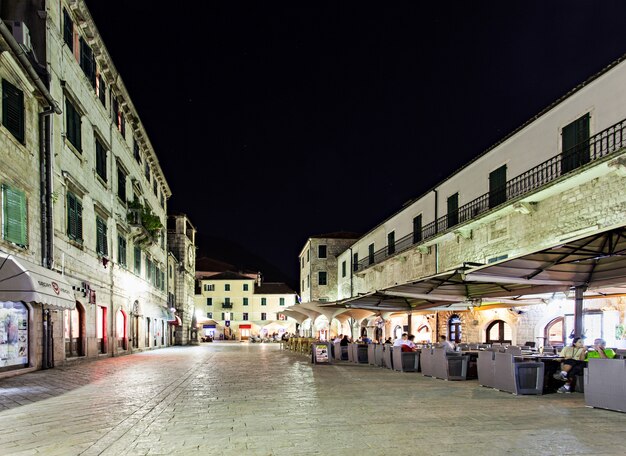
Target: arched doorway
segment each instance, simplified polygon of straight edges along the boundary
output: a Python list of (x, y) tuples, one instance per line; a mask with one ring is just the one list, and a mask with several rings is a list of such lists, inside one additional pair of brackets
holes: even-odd
[(460, 343), (462, 335), (462, 323), (460, 318), (456, 313), (450, 316), (448, 323), (448, 339), (455, 343)]
[(64, 310), (64, 328), (65, 350), (66, 358), (84, 356), (84, 341), (85, 319), (85, 313), (83, 307), (77, 302), (74, 310)]
[(495, 320), (487, 326), (486, 333), (486, 343), (506, 343), (511, 344), (512, 338), (512, 332), (511, 328), (509, 324), (502, 320)]
[(125, 313), (121, 309), (116, 312), (116, 328), (117, 346), (118, 350), (127, 350), (128, 346), (127, 331), (127, 318)]

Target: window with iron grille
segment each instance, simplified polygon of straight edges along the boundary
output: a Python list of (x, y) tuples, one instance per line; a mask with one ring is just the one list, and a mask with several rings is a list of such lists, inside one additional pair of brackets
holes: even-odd
[(327, 285), (327, 272), (325, 271), (318, 271), (318, 285)]
[(134, 270), (135, 274), (140, 275), (141, 273), (141, 251), (140, 247), (136, 246), (134, 248)]
[(3, 79), (2, 84), (2, 123), (5, 127), (20, 143), (24, 143), (25, 137), (24, 125), (25, 121), (24, 92), (7, 81)]
[(67, 233), (69, 238), (77, 242), (82, 243), (83, 239), (82, 212), (82, 203), (73, 193), (67, 192)]
[(63, 13), (63, 37), (65, 43), (69, 48), (73, 53), (73, 36), (74, 24), (66, 10), (64, 8)]
[(118, 166), (117, 173), (118, 180), (117, 189), (117, 194), (120, 199), (125, 202), (126, 202), (126, 178), (127, 176), (125, 172), (122, 168)]
[(103, 181), (107, 182), (107, 169), (106, 165), (107, 161), (107, 152), (105, 148), (100, 141), (96, 136), (95, 140), (96, 148), (96, 171), (98, 175)]
[(262, 314), (261, 312), (261, 320), (267, 320), (267, 315), (264, 311)]
[(22, 247), (26, 247), (28, 243), (27, 202), (25, 193), (19, 190), (3, 184), (1, 187), (2, 193), (2, 238), (7, 241), (11, 242)]
[(101, 218), (97, 216), (96, 219), (96, 250), (99, 255), (108, 255), (107, 234), (107, 226), (105, 222)]
[(242, 318), (242, 320), (247, 321), (248, 319), (248, 315), (250, 315), (246, 312), (244, 312)]
[(70, 100), (66, 98), (66, 137), (69, 142), (75, 147), (78, 152), (82, 152), (81, 139), (81, 116), (74, 106)]
[(122, 236), (118, 236), (118, 263), (121, 265), (125, 267), (127, 264), (127, 243), (126, 238)]

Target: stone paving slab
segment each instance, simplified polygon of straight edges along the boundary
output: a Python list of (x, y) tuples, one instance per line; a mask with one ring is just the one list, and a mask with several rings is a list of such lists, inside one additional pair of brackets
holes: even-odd
[(583, 395), (515, 396), (479, 386), (476, 381), (448, 382), (412, 373), (402, 373), (367, 365), (348, 364), (312, 365), (304, 356), (281, 350), (277, 344), (215, 343), (192, 347), (175, 347), (36, 372), (0, 380), (0, 455), (252, 455), (396, 455), (623, 455), (626, 451), (626, 414), (585, 407)]

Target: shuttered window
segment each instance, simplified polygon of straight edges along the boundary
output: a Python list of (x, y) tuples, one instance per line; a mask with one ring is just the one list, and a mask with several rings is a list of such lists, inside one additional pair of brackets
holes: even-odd
[(75, 241), (82, 243), (83, 239), (82, 214), (82, 203), (76, 196), (69, 192), (67, 195), (67, 233), (69, 238)]
[(80, 114), (76, 109), (69, 99), (66, 99), (66, 136), (69, 142), (80, 152), (82, 152), (81, 139), (81, 118)]
[(589, 161), (589, 138), (590, 132), (589, 125), (590, 115), (586, 114), (563, 128), (562, 133), (562, 158), (561, 163), (562, 173), (568, 172), (581, 166)]
[(106, 107), (106, 85), (102, 76), (102, 75), (97, 76), (96, 93), (103, 106)]
[(354, 253), (353, 256), (353, 271), (358, 271), (358, 262), (359, 258), (358, 257), (358, 253)]
[(2, 193), (2, 238), (7, 241), (11, 242), (25, 248), (28, 244), (27, 205), (26, 194), (21, 191), (3, 184), (1, 187)]
[(95, 138), (96, 150), (96, 171), (98, 175), (102, 180), (107, 181), (107, 170), (106, 163), (107, 153), (105, 148), (102, 144), (98, 138)]
[(388, 255), (391, 255), (395, 253), (395, 232), (391, 232), (386, 236), (388, 236), (387, 245), (387, 251)]
[(368, 261), (369, 265), (375, 264), (374, 263), (375, 259), (375, 254), (374, 245), (373, 243), (368, 246)]
[(126, 238), (122, 237), (123, 236), (118, 236), (118, 263), (123, 266), (127, 266), (127, 243)]
[(96, 75), (95, 62), (92, 49), (90, 47), (81, 36), (80, 41), (80, 65), (84, 73), (87, 77), (93, 87), (96, 88)]
[(96, 239), (97, 241), (96, 250), (99, 255), (108, 255), (107, 230), (107, 226), (105, 222), (100, 217), (96, 217)]
[(24, 143), (24, 124), (25, 120), (24, 99), (24, 93), (19, 89), (4, 79), (2, 82), (2, 123), (12, 134), (19, 142)]
[(456, 193), (447, 198), (447, 228), (453, 227), (458, 224), (458, 193)]
[(74, 24), (66, 10), (64, 8), (63, 13), (63, 35), (65, 43), (69, 48), (73, 53), (73, 32)]
[(133, 154), (136, 161), (140, 164), (141, 164), (141, 160), (140, 149), (139, 145), (136, 139), (135, 138), (133, 145)]
[(493, 208), (506, 201), (506, 173), (507, 169), (506, 165), (504, 165), (489, 174), (489, 207)]
[(422, 215), (420, 214), (413, 218), (413, 242), (414, 244), (418, 243), (422, 241)]
[(118, 167), (117, 172), (117, 194), (118, 196), (122, 201), (126, 202), (126, 177), (127, 177), (125, 172), (122, 168)]
[(135, 246), (134, 249), (134, 270), (135, 274), (140, 275), (141, 271), (141, 251), (140, 247)]

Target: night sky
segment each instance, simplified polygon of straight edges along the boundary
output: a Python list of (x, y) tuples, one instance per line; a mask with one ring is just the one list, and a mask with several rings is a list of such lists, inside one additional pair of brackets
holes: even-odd
[(593, 74), (626, 53), (626, 1), (567, 1), (351, 2), (170, 2), (165, 9), (156, 1), (94, 0), (86, 2), (153, 144), (173, 194), (168, 209), (187, 214), (202, 236), (233, 241), (281, 269), (283, 276), (267, 278), (297, 284), (298, 270), (297, 255), (310, 235), (343, 230), (364, 233), (439, 182)]

